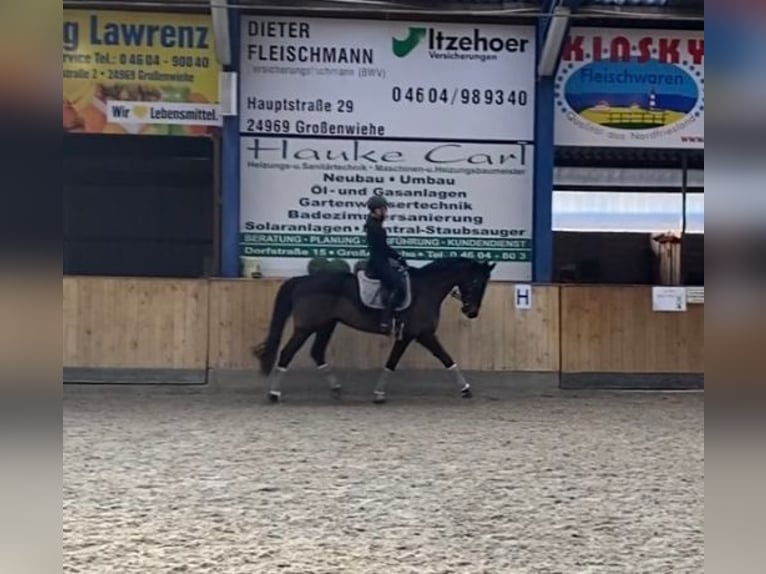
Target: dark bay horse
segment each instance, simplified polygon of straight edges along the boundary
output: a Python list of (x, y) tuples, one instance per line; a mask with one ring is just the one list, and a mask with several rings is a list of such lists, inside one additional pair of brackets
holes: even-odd
[[(264, 375), (271, 375), (276, 362), (277, 371), (270, 379), (269, 399), (273, 402), (280, 401), (282, 379), (295, 355), (311, 335), (315, 335), (310, 355), (336, 395), (340, 393), (340, 385), (325, 360), (326, 350), (338, 322), (361, 331), (379, 333), (380, 311), (365, 307), (360, 300), (357, 279), (352, 273), (321, 272), (316, 274), (292, 278), (281, 286), (276, 297), (267, 338), (254, 349)], [(413, 339), (426, 348), (454, 375), (463, 397), (471, 398), (471, 388), (456, 364), (436, 336), (442, 302), (451, 293), (461, 300), (463, 314), (470, 319), (477, 318), (494, 264), (481, 263), (468, 258), (444, 258), (419, 268), (410, 269), (412, 300), (410, 307), (399, 313), (403, 326), (400, 337), (395, 341), (375, 389), (375, 403), (385, 403), (385, 384)], [(279, 346), (285, 325), (292, 314), (294, 329), (293, 334), (279, 353)]]

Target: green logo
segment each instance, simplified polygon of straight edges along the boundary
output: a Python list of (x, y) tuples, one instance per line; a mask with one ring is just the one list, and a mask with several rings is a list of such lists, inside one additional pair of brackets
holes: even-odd
[(426, 35), (427, 29), (422, 27), (410, 27), (408, 36), (405, 40), (400, 40), (396, 38), (392, 38), (392, 45), (393, 53), (398, 57), (403, 58), (413, 51), (414, 49)]

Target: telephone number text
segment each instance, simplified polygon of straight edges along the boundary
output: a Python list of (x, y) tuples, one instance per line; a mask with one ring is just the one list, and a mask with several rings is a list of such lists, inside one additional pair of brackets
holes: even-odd
[(392, 101), (397, 103), (463, 105), (480, 106), (526, 106), (529, 102), (529, 93), (525, 90), (508, 90), (500, 89), (418, 87), (408, 86), (410, 87), (394, 86), (391, 93)]

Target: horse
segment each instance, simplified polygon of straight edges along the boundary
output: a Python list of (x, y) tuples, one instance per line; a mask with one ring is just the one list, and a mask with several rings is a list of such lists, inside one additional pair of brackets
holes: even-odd
[[(260, 363), (260, 371), (267, 376), (272, 374), (276, 362), (276, 373), (271, 376), (268, 399), (275, 404), (282, 399), (282, 381), (293, 358), (311, 335), (316, 335), (309, 354), (327, 382), (333, 395), (339, 398), (342, 388), (326, 359), (326, 350), (338, 323), (342, 323), (356, 330), (379, 334), (380, 311), (365, 306), (361, 300), (357, 277), (350, 273), (324, 271), (288, 279), (278, 290), (271, 317), (268, 335), (253, 351)], [(386, 401), (385, 386), (411, 342), (416, 341), (434, 355), (453, 375), (463, 398), (472, 398), (471, 386), (455, 362), (436, 336), (442, 302), (450, 294), (461, 301), (461, 311), (469, 320), (478, 317), (488, 282), (495, 265), (466, 258), (442, 258), (419, 268), (409, 268), (410, 305), (396, 315), (401, 327), (375, 387), (373, 401), (379, 405)], [(287, 320), (293, 315), (293, 333), (279, 353), (279, 346)]]

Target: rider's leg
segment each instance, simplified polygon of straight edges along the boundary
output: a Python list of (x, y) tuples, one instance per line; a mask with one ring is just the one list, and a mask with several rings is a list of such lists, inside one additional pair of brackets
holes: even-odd
[(381, 403), (385, 401), (385, 387), (390, 377), (396, 369), (403, 354), (411, 342), (413, 338), (408, 336), (395, 342), (390, 352), (384, 368), (379, 377), (374, 392), (374, 401)]
[(404, 289), (403, 280), (400, 274), (390, 267), (383, 269), (379, 273), (381, 282), (387, 293), (387, 297), (384, 303), (384, 308), (381, 315), (381, 330), (386, 333), (390, 332), (391, 327), (395, 310), (401, 302), (405, 294)]
[(391, 329), (395, 304), (395, 297), (396, 283), (393, 277), (393, 270), (389, 267), (380, 270), (378, 274), (385, 294), (385, 298), (383, 302), (383, 310), (381, 311), (380, 326), (382, 332), (388, 334)]
[(296, 329), (293, 333), (291, 337), (281, 351), (276, 370), (270, 378), (270, 382), (269, 397), (273, 400), (280, 400), (282, 392), (281, 388), (284, 376), (291, 361), (312, 333), (312, 331), (305, 329)]
[(331, 390), (336, 392), (340, 390), (341, 386), (332, 368), (326, 361), (326, 351), (337, 324), (338, 323), (333, 321), (317, 331), (310, 353), (318, 369), (327, 382)]
[(456, 382), (460, 390), (464, 397), (471, 397), (470, 385), (456, 363), (442, 345), (436, 336), (434, 332), (429, 332), (419, 335), (417, 339), (419, 343), (433, 354), (448, 370), (452, 372)]

